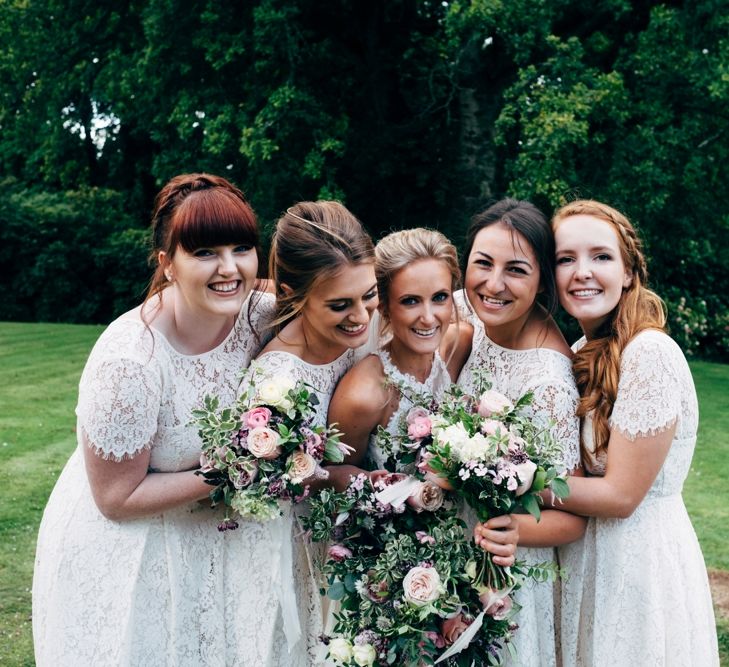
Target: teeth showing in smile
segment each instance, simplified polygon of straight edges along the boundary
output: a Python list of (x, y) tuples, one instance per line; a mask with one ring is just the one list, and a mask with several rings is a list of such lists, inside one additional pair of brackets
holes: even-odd
[(231, 292), (236, 290), (238, 286), (240, 281), (232, 281), (228, 282), (214, 283), (209, 285), (210, 289), (214, 291), (224, 293)]
[(482, 301), (487, 304), (493, 305), (500, 306), (506, 305), (509, 301), (492, 298), (490, 297), (482, 296)]
[(432, 335), (437, 331), (437, 327), (432, 327), (434, 328), (426, 329), (419, 329), (413, 328), (412, 331), (419, 336), (428, 337)]
[(602, 290), (594, 289), (586, 289), (582, 290), (576, 290), (571, 293), (577, 297), (585, 297), (594, 296), (600, 293)]
[(359, 333), (365, 330), (366, 325), (362, 324), (358, 325), (347, 325), (339, 324), (339, 328), (348, 333), (354, 334), (355, 333)]

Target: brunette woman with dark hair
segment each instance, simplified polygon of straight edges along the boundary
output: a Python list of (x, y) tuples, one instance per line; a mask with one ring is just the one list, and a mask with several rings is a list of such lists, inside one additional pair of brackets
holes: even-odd
[(207, 498), (210, 488), (194, 471), (199, 466), (200, 442), (190, 415), (208, 393), (216, 393), (224, 404), (235, 401), (240, 369), (246, 367), (260, 347), (258, 334), (274, 314), (269, 295), (252, 296), (258, 273), (258, 232), (255, 214), (239, 189), (222, 178), (205, 174), (187, 174), (172, 179), (157, 196), (153, 218), (153, 255), (157, 267), (146, 302), (112, 322), (93, 348), (80, 382), (77, 421), (78, 446), (61, 475), (47, 505), (39, 533), (33, 588), (33, 630), (38, 666), (91, 665), (288, 665), (282, 630), (276, 624), (278, 605), (268, 574), (271, 552), (278, 547), (264, 526), (244, 522), (236, 532), (220, 533), (215, 529), (222, 516), (198, 501)]
[[(478, 373), (487, 371), (495, 389), (514, 401), (530, 391), (534, 396), (529, 410), (534, 421), (550, 430), (563, 449), (563, 467), (567, 472), (579, 467), (579, 434), (576, 410), (578, 396), (571, 368), (571, 351), (550, 314), (556, 303), (554, 275), (554, 239), (545, 216), (530, 202), (507, 199), (495, 204), (473, 218), (464, 255), (464, 315), (474, 326), (471, 352), (457, 380), (467, 392), (474, 394)], [(552, 666), (557, 663), (555, 583), (530, 581), (514, 595), (521, 608), (517, 617), (519, 628), (511, 642), (516, 649), (516, 662), (507, 657), (507, 663), (530, 667)], [(518, 523), (518, 559), (534, 564), (557, 560), (555, 546), (578, 539), (584, 531), (585, 520), (565, 512), (549, 510), (543, 512), (539, 524), (529, 515), (514, 515)], [(480, 531), (486, 536), (485, 527), (479, 524), (476, 528), (477, 540)]]

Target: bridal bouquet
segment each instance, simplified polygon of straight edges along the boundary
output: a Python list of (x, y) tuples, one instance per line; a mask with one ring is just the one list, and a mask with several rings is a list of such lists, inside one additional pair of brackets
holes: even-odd
[(329, 658), (340, 665), (444, 664), (451, 665), (500, 664), (500, 655), (514, 628), (511, 619), (516, 610), (508, 596), (495, 596), (479, 589), (477, 579), (481, 550), (464, 536), (464, 524), (451, 509), (443, 507), (444, 497), (442, 489), (431, 482), (396, 473), (381, 476), (371, 483), (365, 474), (354, 477), (345, 493), (323, 490), (311, 501), (309, 516), (303, 519), (314, 541), (330, 543), (327, 560), (322, 569), (328, 581), (327, 596), (341, 603), (332, 635), (328, 640)]
[[(425, 425), (418, 432), (421, 447), (418, 468), (428, 477), (453, 490), (475, 511), (482, 522), (496, 515), (525, 511), (540, 519), (540, 492), (548, 487), (559, 499), (568, 496), (569, 488), (563, 477), (561, 446), (552, 436), (548, 427), (536, 425), (524, 412), (533, 397), (528, 393), (514, 403), (501, 394), (488, 387), (477, 399), (464, 394), (456, 387), (450, 387), (436, 412), (411, 416), (412, 423)], [(494, 565), (489, 554), (485, 553), (478, 579), (482, 585), (496, 592), (508, 590), (511, 584), (509, 571)], [(481, 377), (481, 384), (488, 386), (487, 381)]]
[(281, 516), (280, 502), (298, 502), (308, 496), (310, 480), (328, 475), (321, 467), (322, 462), (341, 463), (350, 448), (339, 441), (339, 433), (336, 429), (313, 425), (312, 420), (318, 399), (303, 382), (295, 382), (288, 377), (262, 378), (260, 369), (254, 364), (249, 368), (248, 383), (233, 406), (220, 409), (218, 397), (206, 396), (203, 408), (193, 411), (194, 420), (203, 443), (198, 473), (215, 488), (209, 493), (214, 506), (222, 502), (226, 507), (225, 519), (218, 527), (220, 531), (239, 527), (233, 516), (265, 521)]

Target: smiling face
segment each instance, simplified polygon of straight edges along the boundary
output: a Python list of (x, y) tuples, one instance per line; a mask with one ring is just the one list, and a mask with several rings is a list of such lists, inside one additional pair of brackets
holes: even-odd
[(229, 244), (197, 249), (188, 253), (184, 248), (178, 247), (170, 261), (164, 253), (160, 253), (160, 262), (172, 281), (172, 286), (176, 293), (176, 302), (193, 317), (236, 317), (254, 285), (258, 268), (258, 262), (255, 247), (243, 244)]
[(370, 318), (378, 303), (377, 289), (373, 263), (347, 264), (334, 274), (316, 282), (308, 294), (301, 312), (302, 324), (308, 345), (317, 349), (321, 356), (324, 350), (343, 353), (346, 349), (359, 347), (367, 341)]
[(540, 270), (536, 255), (524, 236), (501, 222), (484, 227), (475, 237), (467, 263), (464, 285), (469, 300), (490, 337), (497, 341), (508, 338), (523, 327), (532, 312), (540, 286)]
[(391, 281), (388, 292), (387, 316), (393, 335), (393, 344), (400, 344), (410, 352), (418, 354), (431, 355), (437, 350), (449, 325), (453, 310), (451, 271), (444, 261), (436, 259), (421, 259), (407, 266), (396, 273)]
[(623, 290), (631, 284), (632, 277), (623, 260), (616, 230), (608, 222), (592, 216), (583, 214), (567, 217), (559, 222), (555, 230), (556, 252), (556, 276), (560, 301), (565, 310), (576, 319), (589, 339), (619, 303)]

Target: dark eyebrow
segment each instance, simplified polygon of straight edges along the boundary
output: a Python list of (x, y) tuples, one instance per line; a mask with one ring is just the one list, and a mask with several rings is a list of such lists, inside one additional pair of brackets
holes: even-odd
[[(340, 297), (342, 298), (337, 298), (325, 301), (324, 304), (339, 303), (350, 302), (353, 300), (348, 297)], [(363, 296), (370, 293), (377, 287), (377, 283), (374, 283), (369, 289), (364, 292)]]
[[(516, 259), (507, 261), (508, 266), (509, 265), (522, 264), (532, 268), (532, 266), (527, 260)], [(480, 255), (489, 260), (493, 262), (493, 258), (488, 254), (481, 251), (476, 251), (476, 254)]]

